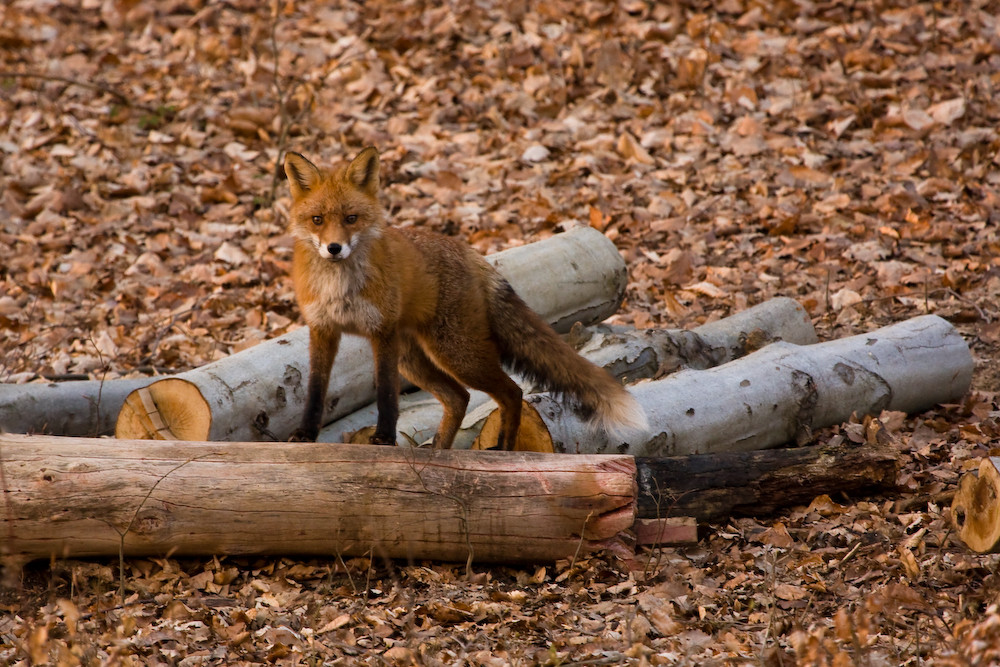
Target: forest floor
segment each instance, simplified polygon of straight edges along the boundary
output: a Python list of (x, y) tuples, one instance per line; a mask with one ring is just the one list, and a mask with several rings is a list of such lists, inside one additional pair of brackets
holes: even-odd
[[(583, 224), (599, 228), (620, 247), (632, 276), (618, 321), (642, 327), (693, 327), (778, 295), (794, 297), (808, 310), (823, 340), (846, 336), (926, 313), (943, 316), (961, 330), (976, 360), (972, 391), (960, 403), (889, 421), (901, 463), (894, 492), (872, 497), (820, 497), (808, 506), (707, 526), (697, 547), (642, 552), (637, 569), (604, 554), (526, 569), (494, 566), (388, 562), (371, 559), (131, 559), (45, 562), (7, 573), (0, 594), (0, 663), (18, 665), (416, 664), (421, 665), (988, 665), (1000, 661), (1000, 556), (972, 554), (951, 529), (949, 504), (958, 478), (1000, 443), (1000, 7), (998, 1), (646, 2), (641, 0), (437, 3), (407, 0), (328, 3), (179, 0), (12, 0), (0, 14), (0, 382), (97, 379), (193, 368), (301, 326), (288, 275), (291, 243), (283, 228), (290, 200), (276, 164), (288, 149), (327, 165), (373, 143), (382, 151), (386, 203), (395, 224), (427, 227), (462, 237), (486, 254)], [(815, 433), (815, 443), (841, 436), (839, 425)]]

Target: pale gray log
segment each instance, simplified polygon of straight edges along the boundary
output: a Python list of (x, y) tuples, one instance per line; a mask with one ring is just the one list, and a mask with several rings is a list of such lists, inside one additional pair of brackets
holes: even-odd
[(71, 436), (92, 436), (110, 434), (113, 430), (117, 416), (127, 395), (137, 389), (148, 385), (161, 378), (153, 377), (121, 379), (103, 381), (70, 381), (53, 383), (0, 384), (0, 431), (23, 433), (40, 433)]
[(868, 333), (808, 346), (777, 342), (741, 359), (707, 370), (684, 370), (664, 379), (635, 385), (629, 389), (645, 409), (654, 435), (642, 443), (611, 443), (605, 435), (591, 431), (580, 418), (545, 393), (527, 399), (539, 411), (559, 452), (582, 453), (626, 453), (638, 456), (670, 456), (701, 453), (752, 451), (809, 439), (812, 430), (847, 421), (852, 413), (878, 415), (883, 409), (914, 413), (961, 398), (970, 388), (973, 363), (968, 346), (954, 327), (940, 317), (931, 315), (918, 317)]

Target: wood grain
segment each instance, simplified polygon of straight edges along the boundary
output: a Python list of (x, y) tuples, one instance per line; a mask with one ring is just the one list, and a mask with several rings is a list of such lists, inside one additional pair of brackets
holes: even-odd
[(465, 562), (471, 553), (473, 562), (551, 561), (612, 543), (635, 522), (635, 461), (629, 456), (563, 456), (527, 452), (447, 451), (361, 445), (301, 443), (244, 443), (95, 439), (1, 434), (0, 445), (4, 501), (0, 509), (0, 535), (4, 554), (29, 557), (75, 557), (117, 555), (121, 544), (125, 555), (288, 554), (315, 555), (359, 555), (371, 552), (387, 558), (424, 559)]

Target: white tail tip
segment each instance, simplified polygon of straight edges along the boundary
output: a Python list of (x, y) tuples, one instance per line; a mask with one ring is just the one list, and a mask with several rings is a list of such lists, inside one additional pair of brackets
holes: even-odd
[(594, 414), (591, 424), (596, 428), (604, 431), (610, 439), (618, 443), (641, 444), (649, 439), (651, 429), (645, 411), (637, 400), (627, 390), (609, 398), (601, 410)]

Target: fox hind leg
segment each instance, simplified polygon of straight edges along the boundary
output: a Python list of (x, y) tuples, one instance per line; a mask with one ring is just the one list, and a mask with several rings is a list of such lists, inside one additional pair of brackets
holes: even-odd
[(413, 383), (434, 395), (443, 405), (444, 413), (433, 440), (434, 447), (440, 449), (451, 449), (456, 434), (464, 417), (469, 400), (469, 393), (462, 384), (435, 364), (415, 341), (406, 341), (402, 347), (400, 361), (400, 371)]
[(517, 441), (521, 415), (523, 391), (505, 372), (497, 359), (495, 367), (481, 368), (476, 370), (475, 374), (469, 374), (459, 377), (473, 388), (488, 393), (499, 405), (501, 421), (501, 427), (498, 437), (497, 447), (505, 451), (513, 451)]
[(512, 451), (516, 443), (521, 413), (522, 390), (507, 374), (502, 367), (498, 350), (488, 341), (476, 341), (466, 339), (459, 341), (445, 341), (439, 347), (462, 350), (461, 354), (451, 355), (435, 354), (434, 345), (429, 345), (429, 353), (441, 368), (465, 386), (487, 393), (498, 403), (501, 414), (501, 428), (497, 445), (501, 450)]

